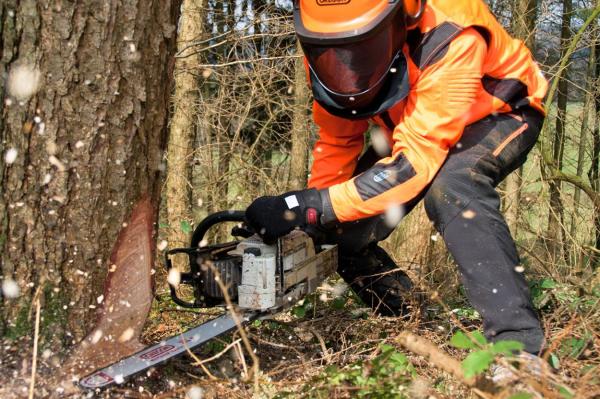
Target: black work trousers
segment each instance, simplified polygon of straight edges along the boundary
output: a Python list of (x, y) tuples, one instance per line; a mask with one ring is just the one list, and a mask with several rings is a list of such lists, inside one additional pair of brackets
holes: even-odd
[[(500, 211), (500, 199), (495, 187), (510, 173), (522, 165), (537, 139), (543, 123), (543, 116), (535, 110), (527, 107), (515, 112), (491, 115), (467, 127), (459, 143), (451, 150), (447, 159), (428, 188), (417, 198), (404, 208), (407, 214), (419, 200), (423, 200), (427, 214), (443, 238), (459, 269), (464, 287), (469, 300), (482, 317), (484, 332), (490, 341), (505, 340), (516, 340), (523, 343), (527, 352), (538, 353), (543, 345), (543, 331), (531, 301), (528, 286), (523, 275), (516, 247), (504, 218)], [(393, 231), (384, 222), (383, 217), (377, 216), (359, 221), (340, 224), (328, 234), (327, 241), (338, 243), (341, 254), (348, 256), (358, 256), (370, 246), (386, 238)], [(377, 160), (372, 151), (366, 151), (357, 168), (358, 174)]]

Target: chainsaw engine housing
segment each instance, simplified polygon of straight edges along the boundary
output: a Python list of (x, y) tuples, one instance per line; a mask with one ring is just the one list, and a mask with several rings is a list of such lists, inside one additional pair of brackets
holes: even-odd
[(178, 305), (193, 308), (226, 305), (225, 296), (220, 286), (227, 286), (227, 293), (232, 302), (244, 310), (277, 311), (290, 306), (307, 294), (314, 291), (330, 275), (336, 270), (337, 260), (337, 247), (329, 246), (315, 247), (311, 238), (303, 231), (295, 231), (279, 239), (276, 244), (267, 245), (258, 236), (239, 226), (233, 229), (232, 234), (247, 237), (239, 241), (202, 247), (198, 246), (208, 229), (218, 223), (235, 221), (243, 223), (243, 213), (227, 211), (212, 215), (201, 222), (195, 231), (190, 248), (175, 249), (167, 252), (166, 265), (169, 270), (173, 267), (171, 257), (177, 254), (187, 254), (189, 261), (189, 271), (181, 273), (180, 285), (190, 285), (194, 293), (193, 303), (178, 296), (178, 287), (171, 286), (171, 296)]

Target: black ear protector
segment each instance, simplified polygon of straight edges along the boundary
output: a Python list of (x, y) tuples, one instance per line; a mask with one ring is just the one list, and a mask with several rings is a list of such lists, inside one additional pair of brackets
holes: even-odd
[(425, 8), (426, 0), (404, 0), (404, 8), (406, 15), (406, 23), (409, 27), (417, 24), (421, 18), (423, 14)]

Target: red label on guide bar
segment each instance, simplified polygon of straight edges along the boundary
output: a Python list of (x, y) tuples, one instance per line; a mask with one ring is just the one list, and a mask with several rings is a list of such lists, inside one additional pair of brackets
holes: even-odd
[(141, 355), (140, 356), (141, 359), (146, 360), (152, 361), (165, 356), (165, 355), (169, 353), (174, 349), (175, 349), (175, 346), (171, 345), (164, 345), (166, 346), (159, 347)]

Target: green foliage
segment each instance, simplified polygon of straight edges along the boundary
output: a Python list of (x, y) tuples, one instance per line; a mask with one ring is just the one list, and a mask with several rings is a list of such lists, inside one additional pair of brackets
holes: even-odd
[[(298, 318), (302, 318), (314, 316), (318, 307), (328, 307), (331, 309), (336, 310), (351, 309), (356, 307), (351, 305), (359, 305), (361, 304), (360, 300), (352, 290), (348, 288), (343, 295), (334, 297), (333, 299), (326, 302), (321, 301), (318, 293), (313, 293), (307, 296), (291, 309), (291, 314)], [(357, 318), (362, 316), (362, 314), (357, 314)]]
[(559, 369), (560, 367), (560, 361), (557, 355), (553, 353), (551, 353), (549, 359), (549, 361), (552, 367), (556, 369)]
[(533, 394), (521, 392), (510, 396), (508, 399), (531, 399), (533, 398)]
[(494, 354), (500, 354), (510, 356), (524, 348), (523, 344), (520, 342), (506, 340), (508, 341), (500, 341), (496, 342), (492, 345)]
[(467, 306), (463, 307), (459, 307), (452, 310), (452, 311), (459, 319), (464, 320), (470, 320), (474, 321), (481, 320), (481, 316), (480, 315), (474, 308)]
[(296, 304), (291, 310), (291, 314), (297, 318), (301, 318), (310, 317), (311, 315), (316, 313), (316, 309), (318, 305), (319, 301), (316, 292), (307, 296)]
[[(482, 337), (483, 339), (483, 344), (486, 344), (485, 339), (480, 332), (477, 331), (472, 333), (466, 334), (461, 331), (457, 331), (451, 339), (450, 342), (451, 345), (459, 349), (475, 349), (478, 347), (477, 343), (481, 342)], [(477, 334), (477, 337), (474, 335)]]
[(204, 344), (203, 349), (209, 353), (214, 353), (214, 354), (222, 352), (225, 349), (226, 345), (224, 342), (225, 341), (213, 339)]
[(558, 389), (559, 392), (562, 397), (566, 399), (571, 399), (575, 397), (573, 393), (567, 388), (563, 386), (559, 386)]
[(582, 337), (571, 337), (562, 341), (557, 351), (550, 354), (548, 360), (551, 366), (556, 369), (559, 369), (561, 364), (560, 359), (565, 358), (578, 359), (593, 340), (592, 336), (589, 332), (585, 332)]
[(490, 366), (493, 362), (496, 356), (502, 355), (510, 357), (524, 348), (522, 343), (515, 341), (500, 341), (493, 343), (488, 343), (486, 339), (481, 332), (476, 331), (466, 334), (461, 331), (457, 331), (450, 340), (450, 344), (456, 348), (461, 349), (471, 350), (471, 353), (462, 361), (462, 367), (466, 377), (469, 378), (480, 374), (488, 370)]
[(479, 350), (471, 353), (463, 360), (462, 365), (463, 370), (465, 377), (469, 378), (481, 374), (487, 370), (494, 360), (494, 354), (489, 350)]
[(540, 282), (540, 287), (543, 289), (551, 289), (556, 288), (557, 284), (556, 282), (550, 279), (542, 279)]
[(344, 308), (348, 300), (348, 298), (344, 296), (339, 296), (341, 297), (337, 297), (332, 301), (331, 305), (333, 309), (340, 310)]
[(560, 306), (567, 306), (569, 310), (582, 312), (596, 308), (600, 297), (594, 288), (588, 292), (583, 291), (580, 287), (574, 285), (561, 283), (555, 281), (549, 278), (545, 278), (538, 280), (534, 280), (530, 282), (530, 290), (534, 305), (538, 310), (550, 311)]
[(188, 220), (183, 220), (181, 221), (180, 222), (180, 227), (182, 232), (186, 234), (190, 234), (192, 230), (192, 227)]
[(291, 309), (291, 314), (298, 318), (304, 318), (313, 310), (315, 306), (315, 302), (317, 299), (314, 294), (308, 296), (302, 300), (298, 302), (298, 304)]
[[(379, 355), (369, 361), (359, 361), (343, 367), (333, 365), (326, 368), (323, 373), (305, 387), (304, 394), (310, 398), (327, 398), (335, 396), (335, 392), (349, 392), (351, 397), (362, 398), (387, 399), (396, 399), (407, 398), (407, 386), (417, 374), (405, 355), (397, 351), (395, 347), (383, 343), (379, 347)], [(296, 396), (291, 393), (281, 393), (275, 398), (286, 398)]]
[(559, 350), (559, 354), (563, 357), (568, 357), (576, 359), (581, 355), (589, 343), (592, 339), (588, 332), (583, 338), (578, 338), (572, 337), (567, 339), (561, 343)]
[(466, 334), (461, 331), (457, 331), (451, 339), (450, 342), (451, 345), (459, 349), (472, 349), (483, 348), (487, 343), (486, 339), (480, 331), (474, 331)]

